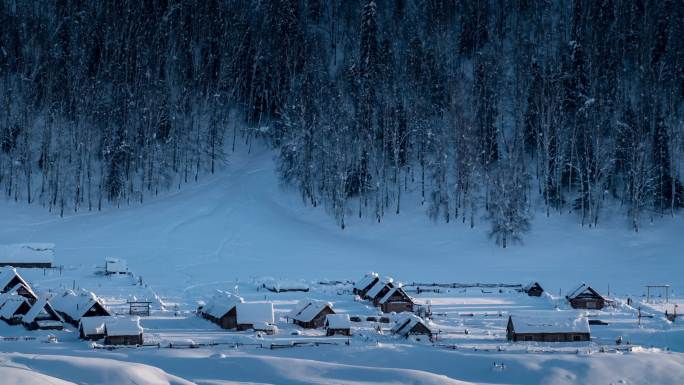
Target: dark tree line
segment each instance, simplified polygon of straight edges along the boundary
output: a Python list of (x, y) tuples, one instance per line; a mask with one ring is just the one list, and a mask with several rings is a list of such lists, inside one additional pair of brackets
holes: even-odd
[(460, 221), (472, 227), (483, 218), (491, 224), (492, 236), (504, 247), (527, 232), (531, 213), (541, 205), (547, 213), (575, 211), (583, 225), (596, 226), (609, 205), (621, 208), (636, 231), (644, 219), (673, 213), (684, 205), (682, 166), (684, 142), (684, 4), (679, 0), (590, 1), (466, 0), (210, 0), (198, 2), (187, 0), (4, 0), (0, 8), (0, 186), (5, 196), (57, 210), (99, 209), (105, 204), (129, 203), (194, 180), (219, 168), (236, 142), (265, 141), (274, 148), (281, 178), (299, 190), (305, 203), (326, 208), (343, 228), (349, 215), (381, 219), (388, 213), (400, 213), (407, 195), (418, 195), (429, 216), (437, 221)]

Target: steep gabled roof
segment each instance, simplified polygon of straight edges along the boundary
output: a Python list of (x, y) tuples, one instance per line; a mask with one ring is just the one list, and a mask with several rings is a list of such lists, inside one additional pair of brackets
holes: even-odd
[(354, 284), (354, 289), (360, 290), (363, 290), (367, 288), (377, 277), (378, 279), (378, 274), (374, 272), (371, 272), (366, 274)]
[(0, 317), (4, 319), (9, 319), (13, 317), (22, 305), (22, 304), (26, 304), (26, 306), (30, 307), (30, 303), (23, 297), (16, 295), (1, 294), (0, 297), (0, 302), (2, 302), (2, 305), (0, 305)]
[(59, 321), (63, 321), (62, 320), (58, 313), (54, 309), (48, 301), (46, 297), (40, 297), (27, 313), (22, 318), (23, 323), (32, 323), (41, 314), (46, 314), (50, 316), (54, 320)]
[(289, 318), (302, 322), (310, 322), (327, 307), (332, 310), (332, 303), (323, 301), (315, 300), (301, 300), (297, 305), (288, 315)]
[(416, 325), (421, 324), (426, 330), (430, 330), (423, 320), (423, 319), (411, 313), (402, 313), (402, 316), (397, 319), (392, 329), (391, 328), (392, 333), (400, 335), (405, 336), (409, 335)]
[(51, 299), (51, 303), (56, 310), (67, 315), (76, 321), (80, 320), (86, 312), (94, 306), (101, 307), (107, 315), (111, 315), (107, 309), (104, 306), (99, 298), (94, 293), (86, 291), (83, 291), (78, 294), (71, 290), (67, 290), (62, 295), (56, 296)]
[(216, 318), (221, 318), (234, 308), (235, 308), (238, 303), (242, 303), (244, 302), (243, 298), (231, 293), (219, 290), (213, 296), (200, 310), (204, 313)]
[[(0, 291), (8, 290), (11, 288), (7, 286), (10, 285), (15, 278), (18, 283), (22, 283), (25, 287), (30, 289), (30, 286), (17, 271), (16, 269), (10, 266), (3, 266), (0, 270)], [(16, 285), (12, 285), (13, 287)]]
[(391, 289), (395, 286), (391, 277), (387, 277), (380, 280), (379, 280), (367, 291), (366, 296), (370, 298), (374, 298), (381, 292), (384, 287), (389, 286)]
[(410, 301), (412, 301), (410, 297), (406, 293), (401, 286), (395, 286), (386, 293), (379, 301), (380, 304), (383, 304), (390, 300), (392, 296), (393, 296), (398, 293), (400, 295), (404, 298)]
[(565, 297), (570, 300), (577, 298), (581, 296), (588, 296), (592, 297), (603, 298), (598, 292), (588, 285), (582, 282), (578, 287), (571, 291)]

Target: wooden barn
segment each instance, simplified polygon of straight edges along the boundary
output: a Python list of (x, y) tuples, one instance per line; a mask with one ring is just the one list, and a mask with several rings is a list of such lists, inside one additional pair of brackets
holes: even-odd
[(246, 302), (244, 303), (237, 303), (236, 308), (237, 330), (247, 330), (252, 329), (256, 331), (264, 331), (268, 333), (272, 330), (272, 326), (274, 322), (274, 315), (273, 304), (269, 302)]
[(200, 316), (218, 325), (224, 329), (234, 329), (238, 327), (237, 318), (237, 313), (236, 308), (237, 304), (244, 302), (243, 298), (227, 292), (222, 291), (218, 291), (205, 305), (199, 307), (197, 311)]
[(386, 313), (393, 312), (401, 313), (402, 312), (413, 312), (414, 302), (410, 296), (399, 286), (395, 286), (386, 293), (377, 303), (380, 307), (382, 311)]
[(590, 340), (590, 332), (588, 320), (584, 317), (554, 317), (542, 316), (535, 318), (522, 317), (511, 315), (508, 320), (507, 329), (507, 339), (513, 341), (556, 342), (581, 342)]
[(78, 326), (79, 330), (79, 336), (81, 339), (95, 341), (105, 338), (105, 324), (107, 320), (111, 318), (110, 316), (94, 316), (92, 317), (87, 317), (81, 318)]
[(31, 308), (30, 302), (24, 297), (16, 295), (2, 294), (0, 297), (0, 302), (3, 302), (0, 306), (0, 318), (11, 325), (21, 324), (23, 316), (29, 312)]
[(302, 300), (297, 305), (288, 315), (288, 318), (292, 320), (294, 324), (298, 325), (303, 328), (319, 328), (325, 325), (326, 316), (330, 314), (335, 314), (331, 303), (322, 301), (312, 300)]
[(85, 317), (108, 316), (112, 315), (105, 307), (100, 299), (92, 292), (83, 291), (77, 294), (71, 290), (67, 290), (62, 295), (56, 296), (51, 299), (51, 303), (53, 307), (62, 317), (65, 321), (77, 327), (81, 319)]
[(104, 328), (104, 345), (143, 345), (143, 329), (140, 325), (138, 316), (134, 317), (111, 317), (105, 321)]
[(566, 298), (572, 307), (576, 309), (601, 309), (605, 306), (606, 302), (605, 298), (600, 295), (596, 290), (582, 282), (577, 288), (566, 295)]
[(348, 314), (330, 314), (326, 316), (325, 326), (326, 328), (326, 336), (341, 335), (347, 336), (351, 336), (351, 323), (350, 318)]
[(357, 295), (362, 298), (365, 298), (366, 294), (370, 288), (374, 285), (379, 281), (379, 277), (377, 273), (372, 272), (366, 274), (359, 280), (354, 284), (353, 290), (353, 294)]
[(33, 304), (31, 308), (22, 318), (22, 323), (27, 329), (32, 330), (40, 329), (51, 330), (59, 330), (63, 329), (63, 322), (60, 316), (52, 306), (46, 297), (41, 297)]
[(54, 245), (49, 243), (31, 243), (29, 244), (18, 244), (0, 245), (0, 266), (11, 266), (17, 268), (48, 268), (52, 267), (54, 251)]
[(412, 335), (426, 335), (430, 337), (432, 336), (432, 332), (430, 329), (421, 318), (413, 314), (404, 314), (396, 320), (394, 325), (391, 330), (393, 334), (399, 335), (407, 338)]
[(523, 285), (522, 291), (528, 295), (529, 296), (531, 296), (538, 297), (542, 295), (544, 291), (541, 285), (537, 282), (531, 282), (524, 286)]

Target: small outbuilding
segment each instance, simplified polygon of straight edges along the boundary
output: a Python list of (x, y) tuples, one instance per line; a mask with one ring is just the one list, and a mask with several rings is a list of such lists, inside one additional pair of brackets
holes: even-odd
[(507, 339), (513, 341), (558, 342), (581, 342), (590, 340), (590, 330), (588, 321), (586, 317), (554, 317), (542, 316), (535, 318), (523, 317), (512, 315), (508, 318), (507, 331)]
[(17, 272), (16, 268), (9, 266), (4, 266), (0, 268), (0, 293), (6, 293), (13, 289), (17, 287), (17, 285), (21, 285), (31, 291), (31, 295), (35, 297), (35, 294), (30, 290), (30, 286), (26, 280)]
[(572, 308), (579, 309), (601, 309), (605, 306), (606, 302), (605, 298), (601, 296), (598, 292), (588, 285), (583, 283), (574, 290), (568, 293), (566, 297)]
[(0, 297), (0, 302), (3, 302), (0, 306), (0, 318), (11, 325), (21, 324), (23, 316), (29, 312), (31, 308), (31, 305), (27, 299), (19, 295), (1, 294)]
[(366, 274), (354, 284), (353, 290), (353, 294), (355, 294), (362, 298), (365, 298), (366, 294), (371, 287), (376, 284), (379, 280), (379, 274), (372, 272)]
[(29, 330), (43, 329), (48, 330), (59, 330), (63, 329), (63, 320), (53, 307), (46, 297), (41, 297), (33, 304), (31, 308), (22, 318), (22, 324)]
[(95, 316), (91, 317), (87, 317), (81, 318), (78, 326), (79, 330), (79, 336), (81, 339), (95, 341), (99, 340), (105, 337), (105, 325), (106, 321), (112, 317), (109, 316)]
[(130, 274), (127, 266), (127, 261), (119, 258), (107, 257), (105, 260), (105, 275), (120, 274)]
[(140, 317), (135, 316), (133, 317), (110, 317), (105, 321), (104, 328), (104, 345), (143, 345), (143, 329), (139, 324)]
[(391, 330), (393, 334), (399, 335), (407, 338), (412, 335), (427, 335), (432, 338), (432, 332), (423, 319), (413, 314), (405, 313), (396, 320), (394, 325)]
[(48, 268), (52, 267), (54, 254), (54, 244), (48, 243), (24, 243), (22, 244), (16, 244), (0, 245), (0, 266), (11, 266), (17, 268)]
[(273, 304), (269, 302), (245, 302), (236, 304), (237, 330), (247, 330), (252, 329), (269, 333), (273, 329), (268, 326), (274, 324), (274, 315)]
[(105, 307), (101, 300), (93, 292), (83, 291), (77, 294), (71, 290), (67, 290), (62, 295), (56, 296), (51, 299), (51, 303), (57, 312), (62, 316), (65, 321), (70, 323), (75, 326), (78, 326), (81, 319), (85, 317), (108, 316), (112, 315)]
[(319, 328), (325, 325), (326, 316), (330, 314), (335, 314), (331, 303), (317, 300), (302, 300), (297, 305), (288, 315), (288, 318), (292, 319), (293, 323), (303, 328)]
[(326, 316), (325, 328), (326, 326), (326, 335), (329, 336), (338, 335), (351, 336), (351, 323), (350, 318), (348, 314), (330, 314)]
[(204, 305), (199, 307), (197, 311), (200, 316), (218, 325), (224, 329), (234, 329), (238, 327), (236, 305), (244, 302), (243, 298), (228, 292), (218, 290), (210, 300)]
[(414, 303), (413, 299), (403, 290), (403, 288), (397, 285), (385, 293), (385, 295), (381, 298), (377, 302), (383, 312), (387, 313), (394, 312), (398, 313), (405, 312), (413, 312)]
[(529, 296), (531, 296), (538, 297), (542, 295), (544, 291), (541, 285), (537, 282), (531, 282), (524, 286), (523, 285), (522, 291), (528, 295)]

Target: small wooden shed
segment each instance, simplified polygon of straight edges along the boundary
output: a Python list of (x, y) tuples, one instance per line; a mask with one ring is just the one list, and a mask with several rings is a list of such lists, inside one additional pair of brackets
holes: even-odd
[(407, 338), (412, 335), (427, 335), (432, 337), (432, 332), (423, 319), (413, 314), (404, 313), (403, 315), (396, 320), (394, 325), (391, 330), (393, 334), (399, 335)]
[(583, 283), (577, 287), (577, 288), (566, 295), (566, 298), (572, 307), (576, 309), (601, 309), (605, 306), (606, 300), (598, 292), (588, 285)]
[(110, 316), (95, 316), (91, 317), (87, 317), (81, 318), (78, 326), (79, 330), (79, 336), (81, 339), (95, 341), (99, 340), (105, 337), (105, 324), (107, 320), (111, 318)]
[(83, 291), (78, 294), (71, 290), (67, 290), (61, 295), (53, 297), (51, 300), (52, 305), (65, 321), (77, 327), (81, 319), (85, 317), (110, 316), (113, 315), (105, 307), (100, 299), (93, 292)]
[(413, 299), (399, 286), (396, 286), (385, 293), (385, 295), (376, 302), (380, 307), (382, 311), (386, 313), (393, 312), (401, 313), (402, 312), (413, 312), (414, 303)]
[(536, 282), (531, 282), (524, 286), (523, 285), (522, 291), (528, 295), (529, 296), (531, 296), (538, 297), (542, 295), (544, 291), (542, 287), (539, 283), (535, 281)]
[(106, 320), (104, 326), (104, 345), (143, 345), (143, 329), (139, 324), (140, 317), (135, 316), (133, 317), (111, 317)]
[(274, 316), (273, 303), (269, 302), (246, 302), (236, 304), (237, 330), (247, 330), (251, 329), (264, 331), (268, 333), (272, 329), (267, 326), (274, 324)]
[(590, 340), (590, 330), (588, 321), (586, 317), (574, 317), (570, 316), (566, 317), (558, 317), (538, 316), (534, 318), (511, 315), (508, 320), (507, 329), (507, 339), (515, 342), (520, 341), (549, 342), (581, 342)]
[(366, 274), (354, 284), (353, 290), (353, 294), (355, 294), (362, 298), (365, 298), (366, 294), (370, 288), (374, 285), (379, 281), (379, 277), (377, 273), (371, 272)]
[(350, 318), (348, 314), (330, 314), (326, 316), (325, 328), (326, 326), (326, 335), (329, 336), (338, 335), (351, 336), (351, 323)]
[(232, 329), (237, 328), (238, 324), (237, 319), (237, 313), (236, 308), (237, 304), (245, 302), (242, 298), (231, 293), (218, 290), (215, 294), (205, 305), (199, 307), (197, 311), (200, 316), (218, 325), (224, 329)]
[(288, 315), (288, 319), (292, 319), (293, 323), (303, 328), (319, 328), (325, 325), (326, 316), (330, 314), (335, 314), (331, 303), (317, 300), (302, 300), (297, 305)]

